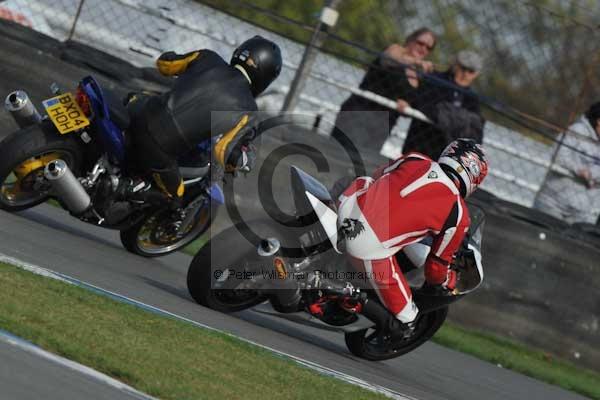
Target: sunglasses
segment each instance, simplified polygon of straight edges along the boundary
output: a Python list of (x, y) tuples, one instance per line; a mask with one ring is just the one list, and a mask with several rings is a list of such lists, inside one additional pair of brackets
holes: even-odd
[(413, 42), (420, 46), (425, 47), (430, 53), (434, 48), (434, 46), (428, 44), (428, 43), (421, 40), (416, 40)]

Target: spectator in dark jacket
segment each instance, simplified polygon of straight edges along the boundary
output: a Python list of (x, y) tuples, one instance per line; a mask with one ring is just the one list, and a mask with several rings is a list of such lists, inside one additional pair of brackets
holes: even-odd
[[(429, 28), (420, 28), (410, 34), (405, 40), (403, 45), (393, 44), (387, 47), (370, 66), (359, 87), (360, 89), (372, 92), (392, 100), (407, 99), (412, 100), (414, 93), (419, 86), (420, 82), (418, 78), (417, 69), (427, 72), (432, 72), (433, 64), (425, 59), (435, 47), (436, 41), (435, 35)], [(397, 110), (393, 110), (353, 93), (342, 105), (336, 120), (337, 129), (331, 134), (335, 137), (342, 134), (348, 137), (357, 148), (361, 149), (366, 147), (379, 151), (400, 115)], [(358, 113), (344, 113), (344, 111), (365, 111)]]
[(471, 51), (464, 50), (459, 52), (453, 65), (445, 72), (435, 73), (430, 77), (426, 77), (419, 88), (418, 95), (413, 97), (413, 101), (398, 101), (399, 110), (403, 110), (408, 105), (424, 113), (435, 124), (431, 124), (415, 119), (411, 122), (403, 148), (403, 154), (414, 151), (425, 154), (433, 159), (437, 159), (445, 147), (451, 142), (459, 138), (470, 138), (481, 144), (483, 139), (483, 129), (485, 121), (481, 115), (479, 102), (477, 96), (470, 87), (480, 73), (482, 66), (482, 61), (479, 55)]

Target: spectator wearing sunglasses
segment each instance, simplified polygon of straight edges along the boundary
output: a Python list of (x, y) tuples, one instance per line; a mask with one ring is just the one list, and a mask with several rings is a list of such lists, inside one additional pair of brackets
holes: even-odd
[[(407, 36), (403, 44), (391, 44), (371, 63), (359, 87), (360, 89), (372, 92), (393, 100), (406, 99), (413, 99), (420, 84), (417, 71), (433, 72), (433, 64), (425, 59), (434, 50), (436, 43), (436, 35), (428, 28), (424, 27), (416, 30)], [(342, 105), (336, 120), (336, 128), (332, 135), (339, 138), (342, 134), (348, 137), (358, 149), (367, 148), (379, 151), (387, 139), (400, 114), (398, 110), (392, 110), (358, 95), (352, 94)], [(359, 113), (344, 113), (344, 111), (366, 111)]]
[(483, 138), (483, 129), (485, 121), (481, 114), (478, 98), (471, 86), (478, 77), (483, 66), (482, 58), (474, 51), (464, 50), (457, 54), (455, 61), (447, 71), (433, 74), (423, 77), (417, 96), (413, 96), (413, 100), (397, 101), (400, 112), (408, 105), (424, 113), (434, 124), (412, 119), (403, 148), (403, 153), (414, 152), (419, 152), (436, 160), (447, 145), (458, 138), (471, 138), (481, 145)]

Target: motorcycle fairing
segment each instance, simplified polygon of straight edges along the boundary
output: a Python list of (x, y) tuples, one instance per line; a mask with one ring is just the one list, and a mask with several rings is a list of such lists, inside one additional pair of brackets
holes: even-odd
[(296, 166), (291, 166), (291, 173), (293, 197), (297, 215), (302, 218), (306, 225), (319, 222), (329, 239), (335, 251), (341, 253), (337, 247), (337, 214), (334, 210), (333, 201), (329, 192), (325, 186), (313, 177)]
[(97, 127), (97, 133), (102, 144), (107, 153), (120, 165), (125, 159), (125, 144), (123, 135), (121, 130), (110, 118), (109, 106), (105, 99), (103, 92), (96, 80), (91, 76), (87, 76), (81, 80), (80, 84), (82, 89), (88, 97), (94, 114), (94, 122)]
[(337, 247), (338, 238), (337, 221), (338, 217), (336, 213), (311, 193), (305, 190), (305, 194), (311, 204), (313, 209), (317, 216), (334, 249), (337, 253), (341, 254)]
[[(326, 187), (316, 179), (299, 168), (295, 166), (291, 166), (291, 176), (293, 193), (293, 197), (296, 213), (300, 217), (309, 217), (313, 212), (313, 206), (306, 198), (305, 193), (308, 192), (325, 205), (330, 205), (333, 209), (333, 202), (329, 193)], [(312, 218), (308, 218), (308, 222), (312, 222)]]
[(209, 191), (209, 196), (210, 196), (212, 200), (221, 205), (224, 204), (224, 195), (222, 190), (218, 184), (214, 183), (210, 186)]

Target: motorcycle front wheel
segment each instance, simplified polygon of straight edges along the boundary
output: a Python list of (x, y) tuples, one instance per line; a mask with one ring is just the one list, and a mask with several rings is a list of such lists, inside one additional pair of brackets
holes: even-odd
[(189, 222), (182, 226), (185, 221), (175, 221), (171, 210), (165, 208), (154, 211), (135, 225), (120, 232), (120, 238), (123, 245), (130, 252), (146, 257), (159, 257), (176, 251), (186, 246), (206, 232), (216, 217), (218, 207), (211, 207), (211, 201), (205, 194), (201, 194), (189, 203), (186, 213), (186, 218), (190, 218)]
[(59, 135), (50, 122), (44, 122), (24, 128), (9, 135), (0, 142), (0, 194), (0, 209), (13, 212), (30, 208), (44, 202), (48, 199), (51, 187), (48, 181), (43, 176), (45, 166), (53, 160), (62, 158), (77, 177), (83, 158), (83, 152), (82, 145), (74, 134)]
[(418, 316), (414, 330), (403, 338), (393, 341), (389, 338), (381, 338), (378, 331), (371, 329), (362, 330), (345, 334), (345, 341), (347, 346), (351, 353), (361, 358), (373, 361), (380, 361), (394, 358), (410, 352), (429, 340), (440, 328), (446, 319), (448, 311), (447, 306), (425, 314)]

